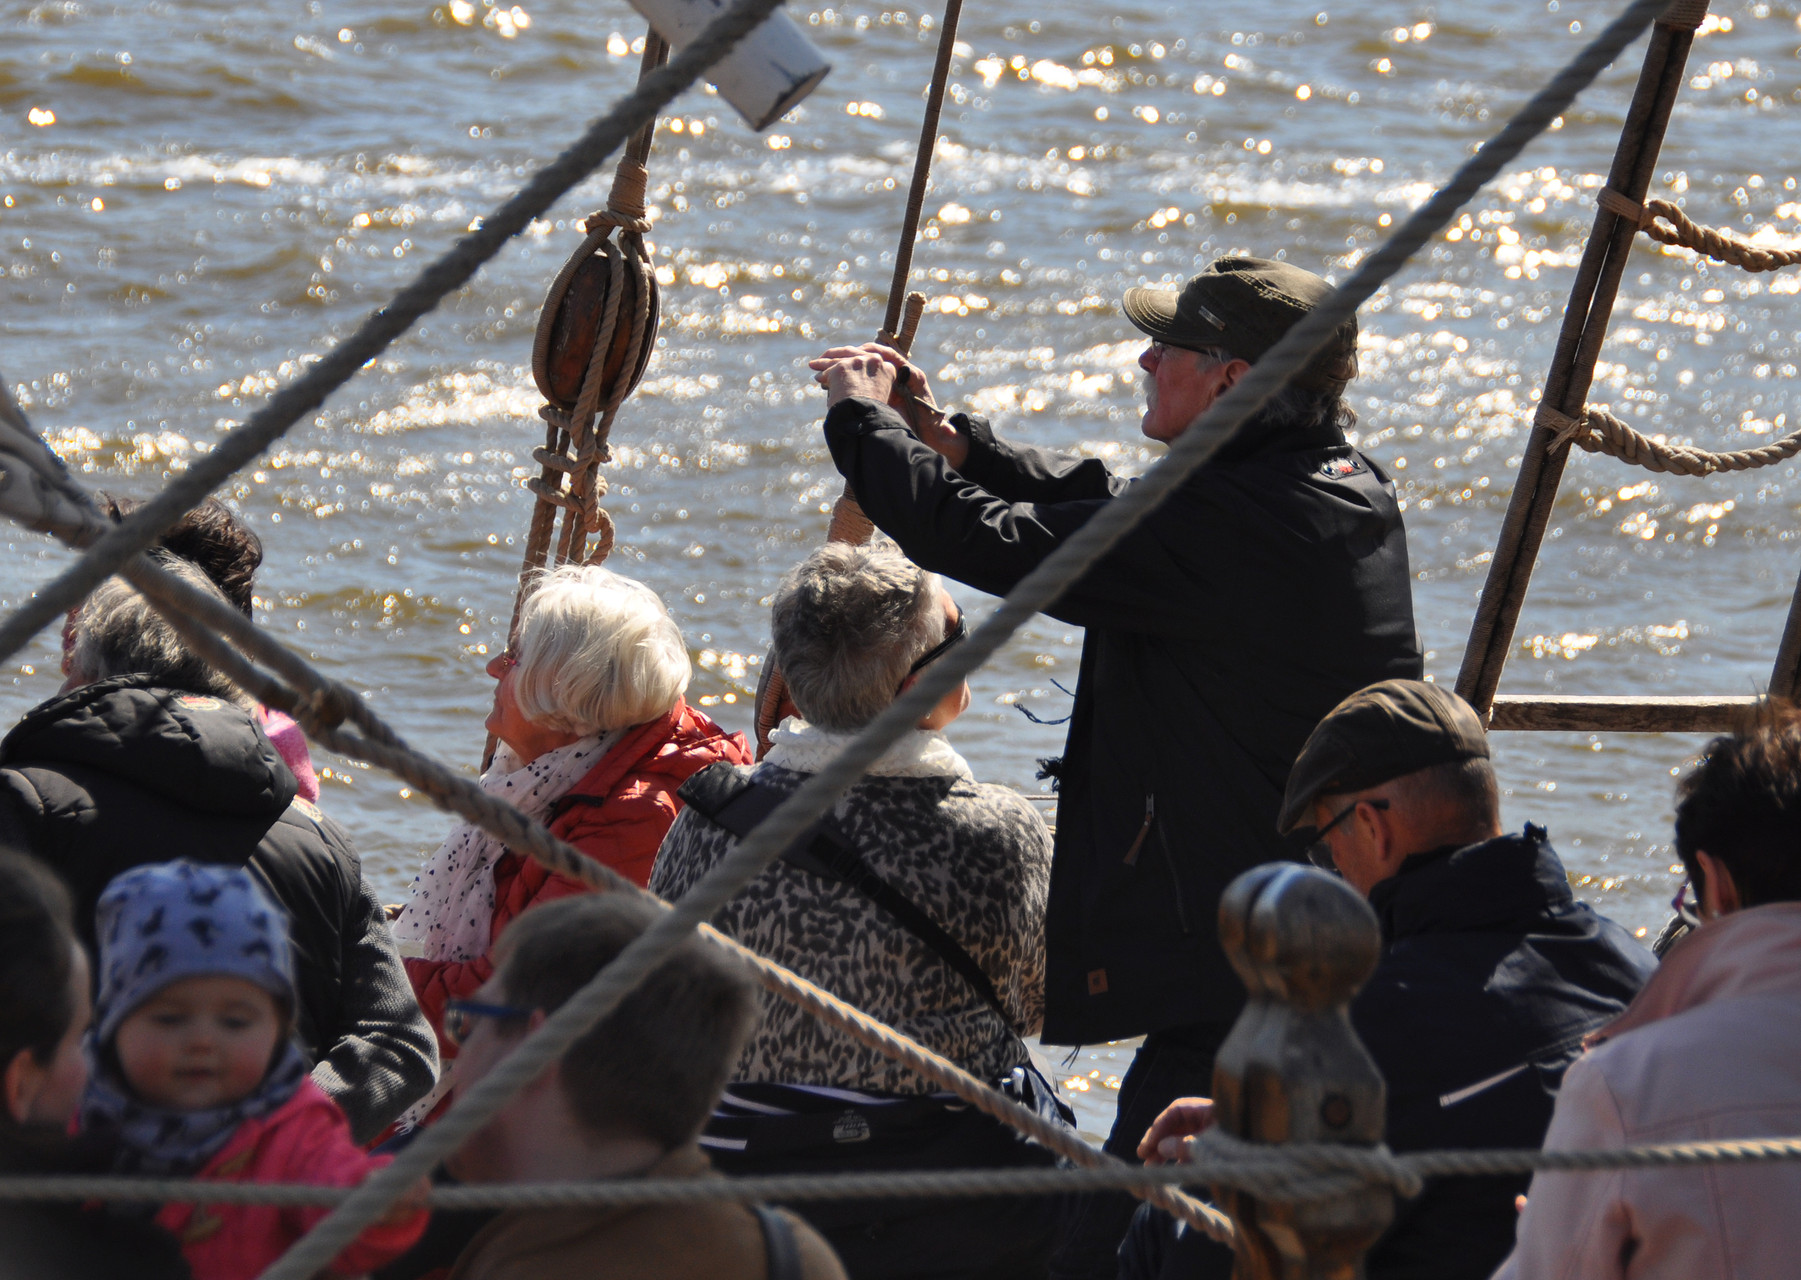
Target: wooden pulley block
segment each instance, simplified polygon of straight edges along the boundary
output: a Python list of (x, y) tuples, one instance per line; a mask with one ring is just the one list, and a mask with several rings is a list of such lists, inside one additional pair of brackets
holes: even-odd
[[(552, 286), (540, 315), (538, 339), (534, 347), (533, 373), (538, 388), (547, 401), (566, 412), (574, 411), (610, 307), (617, 307), (608, 350), (601, 368), (601, 407), (630, 393), (642, 378), (655, 345), (660, 308), (659, 293), (653, 266), (629, 244), (620, 245), (605, 239), (571, 270), (567, 266)], [(649, 305), (640, 343), (633, 349), (634, 320), (643, 297)], [(616, 263), (623, 260), (619, 298), (612, 297)]]
[[(1369, 1146), (1383, 1139), (1386, 1088), (1378, 1068), (1352, 1031), (1347, 1004), (1375, 967), (1380, 949), (1379, 925), (1367, 902), (1337, 877), (1290, 862), (1260, 865), (1234, 879), (1220, 899), (1220, 944), (1248, 989), (1249, 1002), (1217, 1055), (1214, 1076), (1214, 1121), (1236, 1137), (1256, 1143), (1338, 1143)], [(1293, 1203), (1262, 1199), (1223, 1188), (1217, 1202), (1231, 1215), (1239, 1232), (1234, 1280), (1353, 1280), (1362, 1276), (1362, 1255), (1393, 1219), (1394, 1194), (1387, 1186), (1369, 1185), (1345, 1194)]]

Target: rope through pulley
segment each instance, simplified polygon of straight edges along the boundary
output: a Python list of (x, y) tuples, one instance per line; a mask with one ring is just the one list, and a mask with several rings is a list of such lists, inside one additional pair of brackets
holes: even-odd
[[(537, 570), (569, 563), (600, 563), (614, 547), (614, 524), (599, 504), (607, 489), (599, 467), (610, 458), (608, 439), (618, 408), (641, 381), (654, 348), (661, 304), (646, 235), (650, 225), (646, 216), (647, 163), (655, 122), (636, 134), (617, 167), (606, 206), (584, 220), (585, 238), (552, 282), (542, 309), (533, 349), (533, 376), (546, 402), (538, 413), (546, 424), (546, 444), (532, 452), (543, 471), (526, 485), (537, 497), (522, 570), (520, 605)], [(652, 31), (646, 34), (640, 78), (664, 64), (669, 46)], [(517, 603), (509, 640), (519, 624)]]

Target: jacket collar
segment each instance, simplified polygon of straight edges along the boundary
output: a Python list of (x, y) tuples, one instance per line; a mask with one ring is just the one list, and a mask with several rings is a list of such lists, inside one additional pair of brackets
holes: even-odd
[(1372, 888), (1369, 901), (1379, 917), (1386, 945), (1415, 934), (1475, 930), (1527, 923), (1573, 903), (1567, 875), (1543, 828), (1529, 823), (1521, 834), (1503, 836), (1461, 848), (1447, 847), (1408, 857), (1396, 875)]
[(580, 796), (606, 796), (629, 774), (642, 768), (646, 757), (657, 754), (682, 727), (688, 713), (686, 701), (678, 698), (675, 706), (661, 717), (629, 729), (574, 786), (565, 793), (564, 799)]
[(1706, 922), (1676, 944), (1626, 1012), (1591, 1039), (1597, 1043), (1708, 1002), (1775, 994), (1801, 999), (1801, 902), (1783, 902), (1748, 909)]
[[(504, 1255), (527, 1250), (538, 1257), (566, 1246), (626, 1216), (663, 1206), (639, 1204), (600, 1208), (559, 1208), (506, 1211), (489, 1224), (464, 1252), (465, 1259), (476, 1256), (478, 1246), (497, 1249)], [(671, 1150), (635, 1178), (648, 1180), (719, 1176), (696, 1142)]]

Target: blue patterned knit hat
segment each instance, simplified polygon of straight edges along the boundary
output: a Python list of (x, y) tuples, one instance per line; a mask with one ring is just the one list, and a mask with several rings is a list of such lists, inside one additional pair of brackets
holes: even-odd
[(114, 878), (101, 895), (96, 909), (100, 979), (95, 1008), (95, 1035), (99, 1044), (108, 1045), (122, 1020), (160, 990), (179, 979), (198, 976), (231, 976), (253, 982), (281, 1000), (291, 1015), (297, 1004), (285, 913), (258, 886), (251, 874), (242, 867), (181, 861), (138, 866)]

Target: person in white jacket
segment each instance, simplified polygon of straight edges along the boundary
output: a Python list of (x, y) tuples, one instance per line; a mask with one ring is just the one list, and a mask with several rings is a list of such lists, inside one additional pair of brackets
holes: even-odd
[[(1698, 900), (1701, 925), (1675, 946), (1635, 1001), (1567, 1072), (1545, 1143), (1547, 1151), (1801, 1134), (1801, 831), (1801, 711), (1771, 705), (1752, 730), (1715, 740), (1677, 789), (1676, 846)], [(1751, 1280), (1795, 1274), (1801, 1254), (1801, 1163), (1764, 1163), (1536, 1174), (1518, 1227), (1516, 1249), (1495, 1275), (1498, 1280)]]

